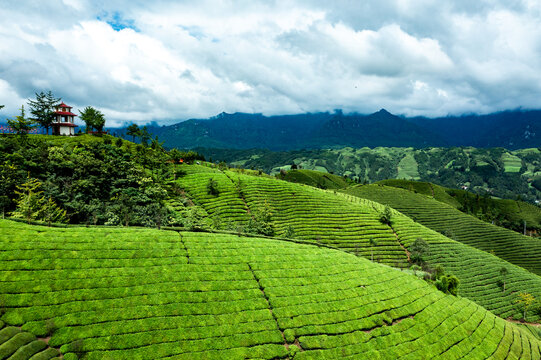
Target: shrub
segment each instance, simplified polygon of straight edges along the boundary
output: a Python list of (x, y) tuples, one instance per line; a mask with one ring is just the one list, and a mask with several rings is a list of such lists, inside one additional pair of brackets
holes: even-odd
[(417, 238), (413, 243), (410, 248), (410, 258), (413, 263), (416, 264), (422, 265), (424, 261), (424, 256), (430, 254), (430, 250), (429, 246), (427, 242), (421, 238)]
[(380, 222), (384, 224), (386, 224), (390, 226), (392, 222), (392, 214), (391, 210), (389, 206), (385, 206), (384, 210), (383, 211), (380, 215)]
[(436, 280), (436, 285), (437, 289), (447, 294), (450, 294), (456, 296), (458, 292), (459, 280), (456, 276), (452, 275), (443, 275), (437, 282)]
[(286, 329), (283, 333), (286, 341), (289, 343), (293, 343), (295, 340), (295, 331), (292, 329)]
[(216, 196), (220, 194), (219, 193), (218, 185), (217, 181), (212, 178), (210, 178), (207, 184), (207, 193), (210, 195)]
[(295, 232), (293, 227), (292, 225), (288, 225), (285, 230), (283, 237), (288, 238), (293, 238), (295, 236)]

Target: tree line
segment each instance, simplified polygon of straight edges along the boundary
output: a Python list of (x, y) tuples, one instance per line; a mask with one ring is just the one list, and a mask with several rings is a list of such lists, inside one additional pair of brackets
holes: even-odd
[[(38, 126), (42, 127), (48, 136), (49, 130), (56, 119), (55, 111), (60, 104), (62, 99), (54, 96), (50, 90), (46, 92), (35, 93), (35, 99), (28, 99), (27, 103), (31, 116), (27, 117), (24, 105), (21, 105), (20, 114), (11, 119), (7, 119), (8, 124), (17, 135), (24, 135), (29, 133)], [(106, 121), (104, 114), (100, 111), (91, 106), (87, 106), (81, 111), (79, 111), (81, 120), (85, 123), (85, 131), (89, 132), (93, 130), (99, 133), (103, 132)], [(0, 105), (0, 109), (4, 108), (4, 105)]]

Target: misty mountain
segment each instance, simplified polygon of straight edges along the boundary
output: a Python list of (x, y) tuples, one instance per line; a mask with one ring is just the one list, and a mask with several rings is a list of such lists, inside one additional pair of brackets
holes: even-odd
[(247, 149), (255, 148), (279, 151), (284, 150), (353, 147), (409, 147), (422, 148), (432, 146), (446, 147), (453, 146), (498, 147), (514, 149), (540, 146), (541, 132), (541, 111), (511, 111), (485, 115), (471, 115), (455, 117), (426, 118), (422, 117), (409, 118), (392, 114), (383, 109), (375, 113), (367, 115), (357, 114), (344, 114), (340, 111), (319, 113), (308, 113), (295, 115), (265, 116), (261, 114), (233, 113), (235, 114), (222, 113), (208, 119), (192, 119), (169, 126), (152, 127), (150, 131), (164, 141), (166, 147), (191, 148), (199, 147), (212, 148)]
[(332, 113), (310, 113), (294, 115), (266, 116), (259, 114), (236, 113), (232, 114), (223, 113), (208, 119), (193, 119), (169, 126), (152, 129), (153, 134), (158, 135), (167, 147), (191, 148), (200, 147), (247, 149), (252, 148), (262, 148), (274, 150), (286, 150), (306, 148), (324, 148), (349, 146), (356, 147), (371, 146), (446, 146), (445, 141), (437, 135), (400, 117), (391, 114), (385, 110), (370, 115), (352, 114), (346, 115), (339, 111)]

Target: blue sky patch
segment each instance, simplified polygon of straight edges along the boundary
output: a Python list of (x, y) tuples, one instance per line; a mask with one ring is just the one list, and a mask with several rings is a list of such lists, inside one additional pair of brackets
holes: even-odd
[(136, 27), (133, 19), (128, 19), (124, 18), (120, 12), (116, 11), (112, 13), (106, 13), (103, 15), (97, 17), (97, 20), (104, 21), (112, 27), (116, 31), (120, 31), (127, 28), (131, 29), (138, 32), (139, 31)]

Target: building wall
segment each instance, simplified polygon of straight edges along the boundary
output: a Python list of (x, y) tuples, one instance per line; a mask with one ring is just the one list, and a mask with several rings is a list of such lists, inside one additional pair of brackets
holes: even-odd
[(74, 135), (74, 129), (75, 128), (71, 127), (60, 126), (60, 135)]

